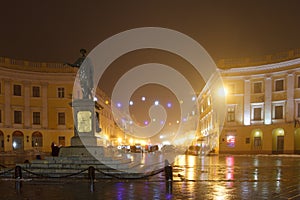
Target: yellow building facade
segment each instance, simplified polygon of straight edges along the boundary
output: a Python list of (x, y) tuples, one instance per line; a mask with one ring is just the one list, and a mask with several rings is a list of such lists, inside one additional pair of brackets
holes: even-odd
[[(71, 137), (74, 135), (73, 128), (73, 118), (72, 109), (70, 105), (72, 101), (72, 94), (74, 82), (77, 72), (76, 68), (69, 67), (59, 63), (45, 63), (31, 62), (6, 58), (0, 58), (0, 152), (19, 152), (36, 150), (46, 152), (51, 150), (51, 143), (54, 142), (58, 145), (65, 146), (70, 146)], [(98, 112), (100, 119), (100, 126), (102, 129), (101, 135), (105, 140), (105, 145), (110, 145), (117, 142), (118, 134), (122, 135), (121, 130), (117, 129), (112, 116), (108, 102), (108, 99), (102, 91), (97, 89), (96, 95), (101, 108)]]
[[(224, 114), (219, 111), (216, 107), (212, 90), (209, 81), (198, 97), (200, 116), (198, 130), (193, 145), (199, 145), (210, 151), (213, 150), (220, 153), (266, 154), (277, 153), (300, 153), (300, 50), (274, 56), (268, 56), (258, 60), (247, 59), (243, 60), (221, 60), (218, 65), (223, 84), (226, 90)], [(64, 146), (69, 146), (74, 132), (73, 115), (71, 106), (73, 85), (77, 73), (77, 69), (58, 63), (46, 63), (32, 62), (0, 57), (0, 152), (19, 152), (36, 150), (46, 152), (50, 151), (52, 142)], [(100, 126), (102, 130), (99, 136), (105, 139), (105, 145), (115, 145), (141, 143), (138, 139), (125, 134), (116, 124), (112, 115), (110, 101), (103, 91), (97, 88), (96, 93), (97, 101), (101, 108), (97, 112), (100, 118)]]
[(211, 92), (209, 88), (203, 91), (199, 97), (200, 112), (199, 129), (196, 143), (209, 146), (209, 149), (213, 149), (220, 153), (265, 154), (292, 153), (300, 153), (300, 60), (300, 51), (296, 50), (280, 54), (280, 56), (268, 56), (259, 61), (247, 59), (243, 60), (224, 60), (218, 64), (223, 82), (225, 91), (225, 112), (224, 123), (220, 124), (219, 113), (210, 102), (213, 102)]

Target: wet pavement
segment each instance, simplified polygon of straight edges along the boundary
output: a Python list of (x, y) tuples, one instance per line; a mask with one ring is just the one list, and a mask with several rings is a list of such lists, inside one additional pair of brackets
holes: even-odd
[(27, 179), (17, 182), (13, 179), (5, 178), (0, 178), (0, 199), (89, 199), (186, 199), (210, 199), (214, 200), (225, 199), (300, 199), (300, 156), (294, 155), (260, 155), (256, 156), (234, 155), (221, 155), (217, 156), (207, 156), (203, 157), (193, 156), (179, 156), (174, 164), (173, 171), (173, 176), (172, 189), (166, 184), (164, 174), (160, 174), (152, 177), (146, 180), (120, 180), (116, 179), (104, 180), (96, 180), (93, 188), (88, 180), (82, 180), (69, 178), (63, 179)]

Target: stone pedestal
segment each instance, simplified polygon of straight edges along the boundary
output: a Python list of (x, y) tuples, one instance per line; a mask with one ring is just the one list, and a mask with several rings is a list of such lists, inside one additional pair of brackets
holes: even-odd
[(74, 135), (71, 139), (71, 146), (99, 146), (103, 144), (102, 138), (96, 137), (95, 134), (96, 121), (95, 110), (95, 103), (93, 100), (89, 99), (80, 99), (72, 101), (72, 104), (74, 116)]
[(71, 146), (61, 148), (59, 155), (60, 157), (77, 156), (91, 156), (89, 152), (89, 148), (96, 148), (98, 152), (98, 150), (102, 151), (104, 142), (102, 138), (95, 136), (96, 130), (96, 124), (97, 122), (95, 112), (95, 102), (90, 99), (79, 99), (72, 102), (74, 121), (74, 135), (71, 139)]

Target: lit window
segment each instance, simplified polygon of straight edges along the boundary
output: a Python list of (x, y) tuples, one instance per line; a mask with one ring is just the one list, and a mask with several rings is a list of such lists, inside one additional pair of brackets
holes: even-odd
[(255, 82), (253, 85), (253, 92), (256, 93), (261, 93), (262, 91), (262, 82)]
[(21, 85), (13, 85), (13, 95), (16, 96), (21, 96)]
[(32, 147), (42, 147), (43, 145), (43, 137), (41, 133), (39, 132), (34, 132), (32, 135)]
[(63, 112), (59, 112), (58, 115), (58, 125), (65, 125), (65, 113)]
[(227, 120), (228, 122), (232, 122), (235, 121), (235, 107), (233, 106), (231, 106), (227, 108)]
[(59, 89), (58, 87), (58, 98), (64, 98), (65, 95), (63, 94), (65, 93), (64, 88), (60, 87)]
[(275, 83), (275, 91), (283, 91), (284, 89), (284, 80), (282, 79), (280, 80), (276, 80)]
[(253, 141), (253, 145), (255, 148), (260, 147), (261, 147), (261, 142), (262, 144), (261, 139), (261, 137), (254, 137)]
[(36, 86), (33, 86), (32, 89), (32, 96), (35, 97), (40, 97), (40, 87)]
[(235, 147), (235, 136), (231, 135), (230, 135), (228, 137), (227, 135), (226, 142), (228, 147)]

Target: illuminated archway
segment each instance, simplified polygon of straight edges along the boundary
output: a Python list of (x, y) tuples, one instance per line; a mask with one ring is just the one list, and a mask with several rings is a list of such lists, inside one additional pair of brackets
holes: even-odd
[(284, 136), (285, 134), (284, 129), (280, 128), (279, 128), (272, 130), (272, 153), (283, 153), (284, 151)]
[(251, 149), (254, 150), (260, 150), (262, 149), (263, 133), (261, 130), (262, 129), (254, 129), (253, 131), (252, 129), (251, 136)]
[(295, 130), (294, 145), (295, 153), (300, 154), (300, 128), (298, 128)]
[(43, 145), (43, 137), (42, 133), (41, 133), (37, 131), (35, 132), (33, 132), (32, 135), (32, 147), (42, 147)]
[(13, 150), (18, 151), (23, 151), (24, 149), (24, 135), (23, 133), (19, 131), (15, 131), (14, 133), (13, 131), (12, 138), (12, 144)]

